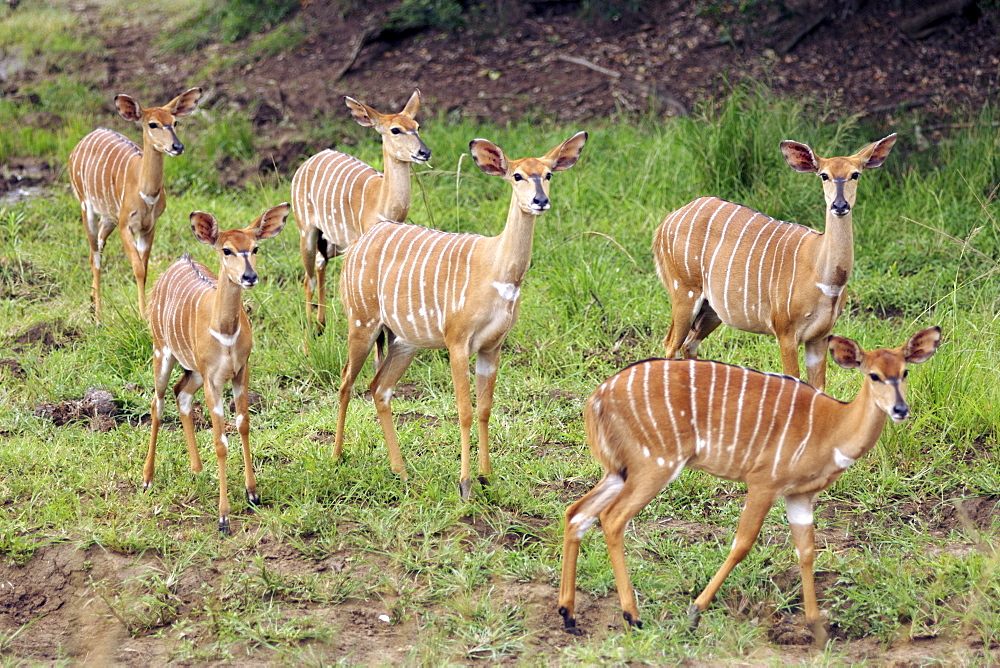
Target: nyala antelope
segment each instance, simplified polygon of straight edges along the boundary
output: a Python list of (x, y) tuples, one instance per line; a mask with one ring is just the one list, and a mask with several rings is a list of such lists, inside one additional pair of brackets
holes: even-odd
[[(420, 108), (420, 92), (416, 89), (401, 112), (384, 114), (349, 97), (344, 98), (355, 122), (365, 127), (371, 127), (381, 136), (384, 174), (348, 154), (328, 148), (310, 158), (299, 167), (292, 179), (291, 196), (300, 237), (300, 251), (306, 274), (304, 284), (307, 317), (311, 319), (315, 313), (316, 326), (321, 330), (325, 327), (326, 315), (325, 271), (328, 260), (342, 253), (344, 249), (380, 219), (404, 222), (408, 214), (411, 201), (410, 164), (427, 163), (432, 153), (419, 136), (419, 124), (414, 120)], [(315, 303), (313, 297), (314, 291), (318, 291)]]
[(853, 209), (861, 172), (881, 166), (896, 141), (895, 133), (868, 145), (852, 156), (821, 158), (807, 145), (791, 141), (781, 141), (780, 148), (788, 164), (797, 171), (817, 174), (821, 179), (827, 208), (825, 232), (821, 233), (807, 227), (776, 220), (749, 208), (714, 197), (701, 197), (668, 215), (654, 233), (653, 251), (657, 272), (669, 294), (671, 305), (671, 326), (664, 342), (667, 357), (697, 358), (698, 345), (721, 324), (749, 332), (774, 335), (778, 338), (783, 373), (799, 377), (798, 347), (804, 343), (808, 382), (821, 391), (825, 388), (826, 341), (845, 305), (847, 284), (853, 265)]
[(863, 381), (856, 399), (847, 403), (835, 400), (800, 380), (710, 361), (684, 360), (649, 360), (629, 366), (600, 385), (587, 402), (584, 413), (586, 436), (592, 453), (605, 471), (597, 486), (566, 510), (559, 611), (568, 632), (580, 634), (574, 613), (576, 567), (580, 543), (587, 529), (600, 518), (626, 623), (641, 627), (636, 600), (625, 563), (623, 541), (626, 524), (687, 467), (725, 479), (747, 483), (747, 496), (729, 555), (687, 612), (694, 627), (727, 576), (748, 553), (777, 497), (784, 497), (787, 516), (800, 567), (805, 617), (820, 645), (825, 637), (814, 587), (813, 503), (817, 495), (835, 482), (846, 469), (872, 449), (881, 434), (887, 417), (899, 423), (911, 412), (905, 398), (907, 366), (928, 360), (937, 350), (941, 336), (938, 326), (917, 332), (898, 348), (866, 351), (852, 340), (833, 335), (828, 344), (835, 364), (860, 371)]
[(407, 476), (393, 423), (390, 401), (396, 384), (421, 348), (448, 349), (461, 433), (460, 495), (466, 500), (471, 496), (470, 434), (473, 419), (469, 375), (470, 357), (476, 356), (475, 369), (480, 481), (485, 483), (490, 472), (488, 429), (501, 345), (518, 318), (522, 284), (529, 265), (536, 218), (550, 207), (549, 187), (552, 174), (575, 166), (588, 136), (582, 131), (538, 158), (509, 159), (498, 146), (482, 138), (470, 142), (470, 153), (482, 172), (505, 179), (513, 188), (505, 229), (496, 237), (442, 232), (383, 220), (367, 231), (347, 251), (341, 274), (341, 298), (348, 322), (348, 360), (342, 373), (334, 457), (341, 457), (347, 409), (357, 375), (378, 337), (385, 332), (389, 346), (370, 386), (390, 457), (391, 469), (405, 480)]
[(195, 238), (215, 249), (220, 261), (218, 278), (206, 267), (185, 254), (158, 278), (151, 293), (147, 317), (153, 336), (153, 356), (154, 396), (151, 407), (152, 424), (149, 448), (143, 471), (143, 487), (149, 489), (154, 476), (156, 442), (163, 415), (165, 393), (173, 367), (180, 364), (183, 374), (173, 387), (187, 445), (191, 471), (198, 473), (202, 467), (195, 436), (192, 408), (193, 395), (204, 385), (205, 405), (210, 409), (214, 445), (219, 467), (219, 531), (228, 532), (230, 507), (227, 494), (226, 465), (228, 451), (223, 396), (224, 385), (231, 381), (236, 416), (235, 425), (242, 441), (246, 496), (251, 506), (259, 503), (249, 444), (248, 384), (249, 374), (248, 360), (252, 349), (251, 326), (242, 301), (243, 291), (257, 285), (256, 261), (259, 241), (274, 237), (284, 226), (290, 207), (285, 203), (269, 209), (247, 228), (220, 231), (218, 223), (211, 214), (197, 211), (189, 215)]
[(136, 280), (140, 315), (145, 312), (145, 286), (150, 250), (153, 242), (156, 221), (166, 208), (166, 195), (163, 185), (164, 155), (178, 156), (185, 150), (176, 133), (177, 119), (192, 114), (202, 94), (202, 88), (191, 88), (161, 107), (144, 108), (132, 97), (120, 93), (113, 99), (121, 118), (140, 124), (144, 142), (141, 148), (128, 138), (112, 130), (100, 128), (88, 134), (78, 143), (69, 156), (69, 173), (73, 191), (80, 203), (83, 223), (89, 243), (92, 274), (92, 296), (95, 318), (100, 321), (102, 313), (100, 286), (102, 254), (107, 237), (117, 227)]

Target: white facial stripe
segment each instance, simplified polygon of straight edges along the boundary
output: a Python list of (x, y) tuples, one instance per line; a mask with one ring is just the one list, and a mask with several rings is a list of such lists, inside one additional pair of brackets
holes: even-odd
[(842, 285), (831, 285), (820, 283), (815, 283), (816, 287), (820, 289), (823, 293), (825, 295), (832, 298), (839, 297), (842, 293), (845, 287)]

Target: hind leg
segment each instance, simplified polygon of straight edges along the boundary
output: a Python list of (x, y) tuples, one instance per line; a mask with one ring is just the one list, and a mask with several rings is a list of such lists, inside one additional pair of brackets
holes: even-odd
[(697, 350), (700, 343), (719, 327), (721, 320), (707, 301), (702, 301), (699, 311), (681, 347), (681, 356), (686, 359), (697, 359)]

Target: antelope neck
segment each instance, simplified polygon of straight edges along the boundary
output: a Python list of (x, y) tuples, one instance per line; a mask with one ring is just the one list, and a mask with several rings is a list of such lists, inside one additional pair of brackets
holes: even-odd
[(243, 288), (229, 279), (224, 263), (220, 268), (214, 300), (210, 328), (223, 336), (232, 336), (238, 332), (240, 324), (240, 315), (243, 311), (242, 298)]
[(151, 141), (144, 139), (143, 152), (139, 165), (139, 191), (145, 198), (158, 198), (160, 194), (163, 183), (164, 154), (155, 149)]
[(400, 161), (391, 155), (388, 147), (383, 144), (383, 178), (381, 182), (377, 210), (383, 217), (391, 221), (404, 222), (408, 214), (411, 198), (410, 169), (410, 163)]
[(879, 409), (871, 395), (868, 381), (863, 381), (863, 386), (854, 400), (842, 406), (832, 430), (828, 441), (844, 455), (855, 460), (861, 457), (873, 448), (882, 432), (887, 419), (886, 413)]
[(512, 196), (509, 210), (504, 229), (498, 236), (492, 238), (495, 250), (492, 266), (495, 280), (519, 286), (523, 280), (530, 263), (536, 215), (523, 212), (519, 206), (516, 197)]
[(849, 279), (853, 264), (854, 255), (853, 248), (853, 212), (841, 217), (833, 215), (828, 208), (824, 233), (818, 239), (815, 265), (818, 283), (831, 288), (843, 288)]

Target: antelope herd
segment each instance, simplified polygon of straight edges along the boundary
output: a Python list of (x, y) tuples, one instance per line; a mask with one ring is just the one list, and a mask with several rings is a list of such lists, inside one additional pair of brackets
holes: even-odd
[[(581, 131), (537, 158), (510, 159), (497, 144), (474, 138), (468, 149), (481, 172), (504, 179), (513, 189), (506, 224), (499, 236), (443, 232), (409, 224), (411, 163), (426, 163), (432, 155), (419, 134), (420, 92), (415, 90), (400, 113), (383, 114), (349, 97), (344, 100), (355, 121), (380, 133), (383, 150), (383, 174), (348, 154), (326, 149), (305, 161), (291, 179), (290, 203), (271, 207), (247, 228), (222, 231), (213, 215), (198, 211), (189, 214), (194, 237), (215, 249), (220, 263), (218, 277), (185, 254), (158, 277), (146, 304), (145, 279), (156, 219), (164, 212), (163, 156), (182, 153), (174, 121), (194, 112), (203, 89), (191, 88), (162, 107), (144, 109), (127, 94), (114, 98), (121, 117), (142, 125), (143, 147), (111, 130), (98, 129), (84, 137), (69, 156), (69, 173), (89, 241), (94, 315), (101, 320), (101, 253), (110, 231), (117, 225), (137, 283), (139, 308), (152, 331), (154, 391), (149, 449), (143, 470), (143, 487), (151, 487), (167, 386), (175, 364), (184, 372), (173, 387), (193, 472), (201, 470), (192, 414), (193, 394), (203, 386), (219, 468), (219, 530), (229, 528), (223, 386), (231, 381), (244, 462), (246, 497), (252, 506), (259, 502), (250, 449), (247, 393), (252, 334), (241, 293), (258, 283), (255, 262), (258, 242), (278, 234), (292, 211), (299, 231), (306, 315), (321, 331), (326, 324), (325, 272), (328, 260), (343, 253), (339, 291), (347, 324), (347, 359), (341, 378), (334, 458), (340, 458), (354, 382), (373, 347), (378, 346), (371, 390), (393, 472), (407, 480), (390, 404), (395, 386), (421, 348), (448, 349), (461, 435), (460, 497), (471, 498), (472, 393), (469, 364), (474, 356), (479, 482), (490, 481), (489, 424), (501, 344), (516, 323), (538, 216), (548, 209), (551, 175), (576, 165), (589, 135)], [(625, 564), (623, 541), (626, 524), (687, 467), (748, 485), (746, 499), (729, 556), (688, 610), (693, 628), (731, 570), (748, 554), (774, 501), (782, 496), (801, 571), (804, 614), (818, 643), (825, 637), (813, 580), (813, 505), (815, 497), (876, 444), (887, 418), (902, 422), (909, 414), (905, 396), (907, 366), (930, 359), (942, 339), (937, 326), (916, 332), (899, 348), (864, 351), (856, 342), (830, 334), (843, 310), (854, 257), (852, 212), (861, 172), (882, 166), (897, 139), (894, 133), (847, 157), (821, 158), (807, 145), (786, 140), (779, 147), (791, 168), (821, 177), (827, 208), (825, 232), (788, 223), (714, 196), (701, 197), (665, 217), (653, 236), (653, 258), (672, 305), (665, 359), (639, 361), (604, 381), (585, 404), (586, 441), (605, 474), (593, 489), (566, 510), (559, 612), (569, 633), (581, 634), (574, 612), (577, 556), (586, 529), (600, 519), (626, 623), (640, 628), (639, 610)], [(698, 345), (721, 324), (778, 337), (782, 376), (697, 358)], [(838, 366), (861, 371), (863, 385), (854, 400), (844, 403), (824, 394), (827, 349)], [(798, 346), (804, 345), (808, 384), (799, 379)]]

